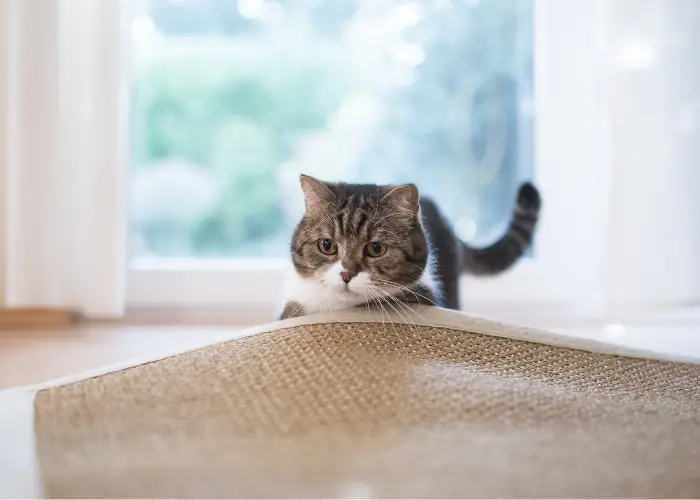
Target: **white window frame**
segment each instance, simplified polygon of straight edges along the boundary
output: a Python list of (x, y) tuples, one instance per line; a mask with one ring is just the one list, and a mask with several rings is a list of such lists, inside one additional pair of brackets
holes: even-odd
[[(464, 278), (463, 309), (473, 312), (495, 313), (506, 308), (536, 314), (540, 311), (569, 311), (576, 305), (578, 314), (596, 311), (602, 300), (602, 271), (607, 187), (603, 132), (595, 123), (602, 123), (603, 95), (598, 77), (598, 49), (601, 45), (596, 28), (600, 6), (600, 1), (535, 0), (535, 147), (534, 180), (542, 192), (544, 204), (542, 221), (538, 231), (535, 256), (522, 261), (511, 271), (495, 278)], [(149, 309), (225, 309), (234, 314), (243, 314), (251, 321), (271, 319), (281, 304), (281, 294), (286, 264), (284, 259), (240, 259), (220, 260), (135, 258), (130, 261), (127, 279), (127, 306), (130, 310)]]

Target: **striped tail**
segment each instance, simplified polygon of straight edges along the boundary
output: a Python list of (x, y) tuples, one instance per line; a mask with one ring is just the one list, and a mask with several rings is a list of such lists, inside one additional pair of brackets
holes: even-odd
[(463, 242), (464, 258), (464, 272), (478, 276), (494, 275), (505, 271), (511, 267), (531, 246), (539, 216), (541, 205), (540, 195), (536, 187), (527, 181), (520, 186), (517, 198), (517, 203), (508, 230), (505, 235), (491, 245), (483, 248), (473, 248)]

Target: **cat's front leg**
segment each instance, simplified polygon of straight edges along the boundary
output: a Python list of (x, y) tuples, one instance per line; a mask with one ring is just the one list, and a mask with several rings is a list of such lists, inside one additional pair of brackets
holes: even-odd
[(282, 313), (279, 318), (281, 320), (298, 317), (305, 315), (304, 307), (299, 303), (294, 301), (288, 301), (285, 305)]

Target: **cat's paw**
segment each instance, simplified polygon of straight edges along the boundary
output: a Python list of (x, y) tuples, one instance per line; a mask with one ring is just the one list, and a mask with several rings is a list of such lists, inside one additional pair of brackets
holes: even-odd
[(525, 182), (519, 188), (517, 200), (518, 207), (527, 211), (539, 211), (541, 207), (541, 198), (538, 190), (531, 182)]

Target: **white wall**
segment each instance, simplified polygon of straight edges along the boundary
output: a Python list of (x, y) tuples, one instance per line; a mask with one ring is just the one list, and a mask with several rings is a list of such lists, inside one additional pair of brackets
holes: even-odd
[(616, 0), (606, 2), (606, 30), (608, 53), (607, 89), (610, 199), (610, 215), (605, 269), (607, 302), (611, 309), (653, 306), (673, 306), (700, 302), (700, 0)]

